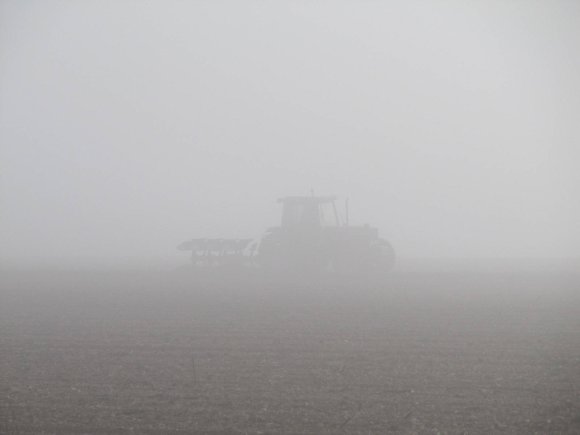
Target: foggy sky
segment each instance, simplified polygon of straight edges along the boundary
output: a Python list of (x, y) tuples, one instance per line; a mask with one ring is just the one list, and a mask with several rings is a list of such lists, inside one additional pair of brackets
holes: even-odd
[(320, 1), (316, 2), (206, 1), (6, 1), (0, 1), (0, 256), (5, 259), (153, 256), (177, 255), (175, 245), (191, 237), (254, 237), (279, 221), (278, 196), (318, 193), (350, 198), (351, 222), (376, 224), (402, 257), (580, 257), (580, 55), (580, 2), (572, 1)]

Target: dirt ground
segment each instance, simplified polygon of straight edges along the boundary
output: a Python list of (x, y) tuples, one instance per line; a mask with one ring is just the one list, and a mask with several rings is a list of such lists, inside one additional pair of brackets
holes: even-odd
[(558, 272), (396, 272), (385, 278), (362, 283), (356, 279), (278, 280), (255, 276), (239, 276), (226, 280), (217, 276), (170, 272), (2, 272), (0, 295), (0, 434), (244, 433), (416, 433), (421, 434), (580, 433), (580, 274)]

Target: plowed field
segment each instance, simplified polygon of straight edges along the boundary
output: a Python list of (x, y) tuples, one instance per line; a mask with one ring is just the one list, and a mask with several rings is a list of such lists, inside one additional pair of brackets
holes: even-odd
[(173, 272), (2, 272), (0, 295), (0, 434), (235, 433), (451, 433), (487, 434), (492, 433), (580, 433), (580, 276), (570, 273), (396, 272), (382, 280), (360, 282), (356, 279), (276, 280), (250, 276), (224, 278), (213, 275), (197, 276)]

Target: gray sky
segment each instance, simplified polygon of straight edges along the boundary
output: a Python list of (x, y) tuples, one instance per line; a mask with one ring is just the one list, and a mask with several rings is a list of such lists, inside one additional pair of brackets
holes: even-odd
[(277, 1), (42, 1), (0, 0), (0, 241), (2, 258), (69, 258), (174, 255), (176, 244), (190, 237), (253, 237), (280, 220), (276, 197), (295, 194), (331, 193), (350, 198), (352, 222), (376, 224), (402, 257), (545, 257), (580, 256), (580, 5), (578, 1)]

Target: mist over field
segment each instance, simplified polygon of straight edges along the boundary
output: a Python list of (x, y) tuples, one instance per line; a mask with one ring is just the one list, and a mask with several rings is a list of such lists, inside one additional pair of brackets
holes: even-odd
[(580, 433), (580, 61), (580, 3), (572, 1), (279, 1), (116, 1), (0, 0), (0, 434), (374, 433)]

